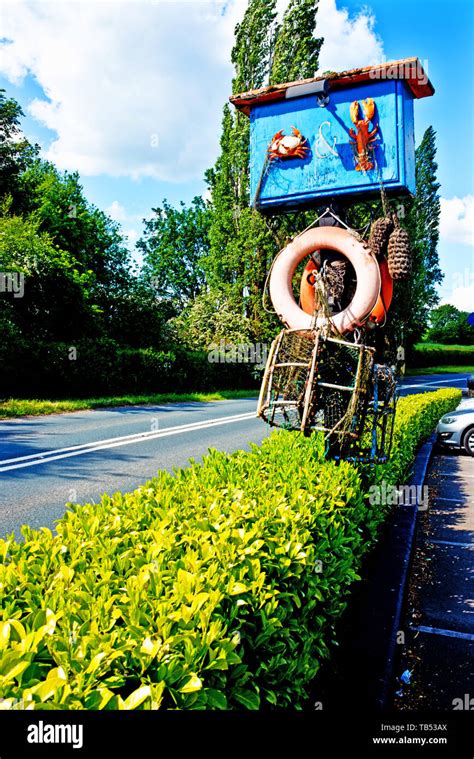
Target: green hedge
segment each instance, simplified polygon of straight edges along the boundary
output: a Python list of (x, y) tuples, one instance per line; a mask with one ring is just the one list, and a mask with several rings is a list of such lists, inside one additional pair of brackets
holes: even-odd
[[(164, 472), (133, 493), (104, 496), (99, 505), (73, 506), (58, 523), (56, 535), (23, 527), (23, 543), (10, 538), (0, 542), (0, 583), (3, 595), (3, 623), (0, 629), (0, 694), (3, 708), (69, 709), (213, 709), (300, 708), (334, 637), (334, 625), (344, 609), (350, 585), (356, 580), (363, 556), (375, 540), (387, 507), (371, 507), (363, 491), (361, 473), (349, 464), (324, 461), (320, 438), (281, 431), (250, 451), (228, 454), (211, 451), (201, 465), (195, 464), (172, 475)], [(431, 430), (439, 417), (457, 405), (460, 391), (445, 390), (401, 400), (397, 417), (394, 461), (372, 469), (372, 476), (400, 484), (408, 475), (417, 445)]]
[(0, 344), (0, 364), (2, 368), (0, 379), (0, 397), (68, 398), (73, 397), (82, 398), (106, 395), (152, 392), (156, 393), (202, 391), (254, 388), (258, 383), (255, 366), (249, 363), (210, 363), (206, 351), (185, 351), (180, 348), (172, 347), (166, 351), (147, 349), (124, 348), (108, 338), (95, 339), (81, 339), (73, 345), (65, 343), (38, 343), (33, 347), (25, 342), (19, 342), (13, 351)]
[(474, 366), (474, 346), (453, 346), (430, 343), (425, 344), (418, 344), (412, 350), (408, 358), (408, 365), (412, 368), (419, 368), (449, 365), (466, 366)]

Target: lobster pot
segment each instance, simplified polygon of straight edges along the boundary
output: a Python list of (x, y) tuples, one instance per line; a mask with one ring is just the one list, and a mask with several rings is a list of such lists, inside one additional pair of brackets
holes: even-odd
[(373, 349), (365, 346), (330, 337), (317, 330), (293, 330), (283, 330), (273, 343), (265, 371), (259, 401), (258, 414), (273, 426), (306, 432), (321, 431), (331, 435), (359, 437), (358, 421), (363, 407), (366, 403), (366, 387), (372, 361)]
[(272, 426), (306, 433), (322, 432), (335, 458), (372, 461), (386, 461), (391, 441), (395, 408), (395, 382), (392, 369), (373, 363), (374, 348), (330, 337), (318, 330), (282, 330), (272, 345), (265, 371), (259, 399), (257, 414)]
[(303, 421), (305, 417), (306, 397), (310, 381), (311, 369), (315, 362), (315, 354), (316, 348), (315, 335), (314, 331), (289, 330), (283, 329), (272, 344), (265, 369), (260, 393), (257, 414), (271, 425), (291, 430), (303, 430)]

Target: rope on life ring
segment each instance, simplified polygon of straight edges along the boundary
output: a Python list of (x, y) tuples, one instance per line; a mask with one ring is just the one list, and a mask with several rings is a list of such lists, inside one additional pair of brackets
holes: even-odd
[(279, 253), (273, 264), (269, 284), (270, 296), (277, 315), (290, 329), (311, 329), (327, 326), (328, 317), (309, 314), (297, 304), (293, 293), (292, 280), (298, 264), (307, 256), (316, 250), (329, 249), (339, 252), (348, 259), (354, 268), (357, 281), (355, 294), (350, 304), (343, 310), (329, 318), (332, 328), (341, 335), (352, 331), (365, 322), (373, 310), (380, 295), (381, 277), (379, 266), (375, 258), (362, 243), (357, 240), (348, 230), (336, 227), (320, 227), (309, 229), (295, 239)]
[[(384, 324), (393, 296), (393, 280), (389, 272), (387, 260), (384, 258), (379, 261), (379, 266), (381, 278), (381, 287), (380, 294), (375, 305), (368, 318), (368, 321), (378, 325)], [(315, 292), (314, 288), (315, 280), (315, 275), (319, 270), (319, 268), (311, 257), (303, 272), (300, 285), (300, 303), (301, 307), (305, 313), (313, 315), (315, 311)]]

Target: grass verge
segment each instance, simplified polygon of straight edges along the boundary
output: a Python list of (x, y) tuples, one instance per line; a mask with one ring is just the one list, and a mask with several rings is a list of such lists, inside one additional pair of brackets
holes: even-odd
[(467, 366), (448, 365), (444, 366), (437, 366), (418, 368), (408, 368), (405, 373), (405, 376), (421, 376), (429, 374), (467, 374), (474, 373), (474, 366)]
[(416, 350), (424, 352), (425, 351), (440, 351), (450, 353), (457, 353), (461, 352), (468, 353), (472, 353), (474, 350), (474, 345), (447, 344), (426, 342), (427, 343), (417, 343), (415, 346)]

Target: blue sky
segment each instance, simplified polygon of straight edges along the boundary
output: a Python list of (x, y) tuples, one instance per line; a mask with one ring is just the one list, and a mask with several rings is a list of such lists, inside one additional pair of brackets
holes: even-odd
[[(83, 2), (17, 0), (0, 6), (0, 86), (19, 101), (27, 115), (23, 129), (61, 169), (79, 170), (88, 199), (117, 218), (133, 244), (142, 231), (141, 220), (166, 198), (175, 205), (205, 191), (203, 172), (217, 157), (222, 106), (230, 91), (232, 69), (229, 61), (234, 27), (244, 12), (245, 0), (164, 1), (154, 0)], [(321, 70), (334, 70), (417, 55), (424, 64), (437, 92), (434, 97), (415, 101), (416, 144), (431, 123), (437, 132), (440, 191), (442, 202), (440, 261), (446, 276), (440, 296), (469, 311), (474, 309), (474, 154), (472, 133), (474, 117), (474, 1), (458, 0), (452, 6), (440, 0), (371, 0), (363, 3), (352, 0), (320, 0), (318, 33), (326, 37), (320, 60)], [(280, 11), (286, 6), (286, 0), (279, 0)]]

